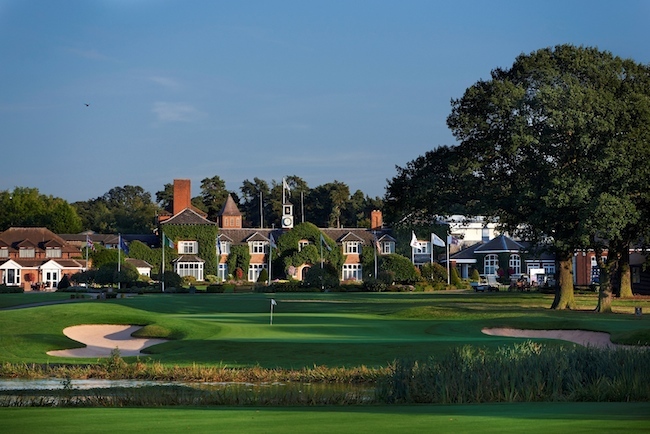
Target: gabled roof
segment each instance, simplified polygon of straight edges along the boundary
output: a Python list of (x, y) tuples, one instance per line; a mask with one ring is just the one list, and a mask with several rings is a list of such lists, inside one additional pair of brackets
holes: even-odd
[(263, 235), (258, 232), (255, 232), (247, 237), (245, 240), (246, 242), (257, 241), (269, 241), (269, 239), (267, 236)]
[(185, 208), (185, 209), (172, 217), (162, 222), (161, 225), (216, 225), (216, 223), (209, 220), (190, 208)]
[(383, 235), (376, 240), (379, 242), (396, 242), (396, 239), (390, 235), (389, 234), (385, 234)]
[(144, 260), (132, 258), (126, 258), (125, 261), (126, 262), (131, 264), (137, 268), (153, 268), (153, 266)]
[(223, 241), (228, 242), (234, 242), (232, 241), (234, 240), (227, 235), (222, 233), (218, 235), (217, 238), (221, 243)]
[(475, 253), (489, 253), (512, 252), (518, 252), (524, 250), (524, 246), (521, 244), (504, 235), (499, 235), (491, 240), (475, 249)]
[(348, 232), (338, 240), (335, 241), (339, 242), (343, 242), (358, 241), (363, 243), (364, 241), (360, 236), (352, 232)]
[(231, 195), (229, 194), (224, 204), (218, 214), (218, 216), (240, 216), (242, 215), (235, 202)]
[(0, 234), (0, 246), (5, 246), (11, 249), (16, 250), (22, 247), (32, 247), (44, 250), (46, 246), (60, 246), (63, 252), (70, 253), (81, 253), (78, 248), (66, 242), (63, 238), (44, 227), (16, 227), (8, 229)]
[(219, 237), (226, 237), (234, 244), (246, 244), (256, 233), (259, 236), (254, 240), (269, 241), (270, 234), (273, 234), (274, 239), (277, 240), (285, 231), (282, 229), (244, 228), (233, 228), (229, 229), (219, 229)]
[(182, 255), (172, 260), (173, 263), (194, 262), (200, 262), (204, 263), (206, 261), (195, 255)]

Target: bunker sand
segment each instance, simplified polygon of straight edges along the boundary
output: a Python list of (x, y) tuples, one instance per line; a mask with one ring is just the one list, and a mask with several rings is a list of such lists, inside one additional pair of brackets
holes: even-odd
[(529, 338), (542, 338), (563, 340), (575, 343), (586, 347), (605, 348), (611, 349), (622, 348), (648, 348), (646, 347), (612, 344), (609, 333), (579, 330), (533, 330), (505, 328), (483, 328), (482, 332), (487, 335), (508, 337)]
[(122, 356), (138, 356), (142, 355), (141, 350), (151, 346), (166, 342), (168, 341), (164, 339), (151, 339), (135, 338), (131, 335), (142, 327), (130, 325), (79, 325), (66, 328), (62, 332), (71, 339), (86, 345), (86, 347), (82, 348), (50, 351), (46, 353), (51, 356), (62, 357), (93, 358), (102, 357), (109, 357), (112, 351), (117, 348)]

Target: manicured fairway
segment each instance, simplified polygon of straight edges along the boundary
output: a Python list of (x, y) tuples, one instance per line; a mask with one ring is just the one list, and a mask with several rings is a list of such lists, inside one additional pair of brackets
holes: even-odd
[[(49, 350), (81, 347), (61, 333), (65, 327), (82, 324), (126, 324), (147, 325), (148, 337), (172, 338), (170, 342), (149, 348), (149, 358), (160, 362), (184, 365), (192, 364), (297, 368), (319, 365), (336, 366), (383, 366), (400, 357), (421, 358), (447, 351), (459, 345), (475, 345), (494, 348), (523, 340), (483, 335), (482, 327), (493, 327), (577, 329), (611, 332), (614, 341), (633, 343), (650, 337), (650, 317), (635, 318), (632, 303), (642, 303), (650, 310), (649, 300), (616, 303), (617, 314), (599, 315), (587, 310), (577, 312), (549, 310), (552, 296), (543, 294), (405, 293), (343, 293), (317, 294), (229, 294), (151, 295), (107, 301), (96, 300), (3, 311), (0, 316), (0, 362), (22, 363), (96, 362), (96, 360), (55, 358), (45, 354)], [(583, 307), (595, 306), (596, 295), (577, 298)], [(269, 325), (270, 297), (277, 299), (273, 325)], [(24, 300), (33, 300), (24, 294)]]
[(650, 403), (535, 403), (531, 404), (495, 404), (444, 406), (387, 406), (296, 408), (292, 407), (280, 408), (143, 408), (96, 409), (8, 408), (0, 409), (0, 432), (25, 434), (34, 433), (141, 433), (145, 432), (168, 433), (328, 433), (374, 433), (490, 433), (494, 432), (503, 433), (638, 433), (650, 431)]

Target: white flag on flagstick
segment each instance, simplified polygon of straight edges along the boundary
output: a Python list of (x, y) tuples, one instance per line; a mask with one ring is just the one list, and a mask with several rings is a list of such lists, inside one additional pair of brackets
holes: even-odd
[(432, 244), (436, 246), (443, 247), (445, 247), (445, 242), (438, 236), (434, 233), (432, 233)]
[(277, 305), (277, 302), (273, 299), (271, 299), (271, 305)]
[(411, 247), (413, 248), (417, 248), (419, 245), (417, 238), (413, 230), (412, 232), (412, 238), (410, 244)]

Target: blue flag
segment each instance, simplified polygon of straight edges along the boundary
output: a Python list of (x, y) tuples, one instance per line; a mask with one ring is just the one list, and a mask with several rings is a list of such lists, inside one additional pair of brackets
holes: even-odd
[(119, 243), (119, 247), (127, 256), (129, 253), (129, 249), (123, 238), (120, 237)]

